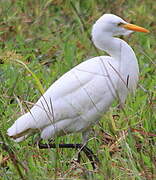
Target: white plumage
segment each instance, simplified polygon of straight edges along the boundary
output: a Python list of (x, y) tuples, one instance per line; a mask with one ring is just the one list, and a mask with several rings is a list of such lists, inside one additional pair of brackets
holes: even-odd
[(38, 131), (41, 132), (41, 138), (46, 139), (53, 138), (71, 133), (82, 132), (83, 138), (83, 143), (87, 142), (90, 127), (98, 121), (105, 111), (106, 112), (115, 99), (119, 99), (120, 103), (124, 104), (128, 92), (134, 92), (137, 84), (139, 71), (136, 57), (131, 47), (124, 41), (118, 38), (112, 37), (118, 35), (126, 35), (133, 31), (149, 32), (146, 29), (127, 23), (119, 17), (111, 14), (106, 14), (97, 20), (92, 29), (92, 39), (96, 47), (107, 52), (111, 56), (102, 56), (93, 58), (81, 63), (66, 73), (54, 83), (50, 87), (45, 93), (37, 102), (30, 111), (19, 118), (15, 122), (7, 131), (8, 135), (19, 142), (23, 140), (32, 132)]

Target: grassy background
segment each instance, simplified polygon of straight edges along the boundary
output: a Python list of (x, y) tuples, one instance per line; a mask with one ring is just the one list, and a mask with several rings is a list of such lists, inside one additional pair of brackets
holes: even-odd
[[(156, 75), (154, 62), (156, 57), (156, 49), (155, 36), (156, 38), (155, 20), (156, 2), (152, 0), (145, 1), (139, 0), (82, 0), (72, 1), (78, 12), (81, 16), (79, 17), (71, 5), (71, 0), (0, 0), (0, 63), (0, 103), (0, 131), (4, 139), (1, 136), (0, 142), (4, 141), (10, 146), (9, 150), (0, 145), (0, 175), (2, 179), (54, 179), (52, 178), (73, 179), (156, 179), (156, 137), (154, 137), (156, 133)], [(27, 106), (31, 107), (34, 102), (40, 97), (40, 90), (34, 78), (31, 73), (27, 71), (25, 67), (14, 61), (17, 58), (24, 62), (28, 67), (37, 77), (45, 90), (57, 79), (67, 71), (84, 60), (98, 55), (88, 37), (87, 32), (90, 33), (92, 25), (103, 13), (113, 13), (122, 17), (128, 21), (144, 27), (150, 30), (151, 34), (135, 33), (129, 38), (125, 38), (135, 51), (138, 58), (140, 69), (140, 77), (139, 86), (136, 93), (136, 97), (129, 97), (125, 106), (125, 112), (118, 112), (115, 107), (111, 109), (93, 129), (93, 136), (89, 142), (89, 147), (98, 155), (101, 164), (97, 170), (93, 171), (88, 161), (84, 156), (81, 165), (77, 164), (73, 161), (77, 154), (76, 150), (55, 149), (41, 150), (27, 145), (33, 142), (33, 137), (19, 144), (12, 142), (6, 135), (6, 130), (23, 112), (27, 110)], [(80, 143), (81, 139), (79, 134), (67, 136), (55, 139), (57, 143)], [(85, 26), (82, 24), (82, 18)], [(100, 51), (99, 54), (105, 54)]]

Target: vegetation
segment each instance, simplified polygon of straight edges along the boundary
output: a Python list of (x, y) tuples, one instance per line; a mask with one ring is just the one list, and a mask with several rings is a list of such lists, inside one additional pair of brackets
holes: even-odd
[[(156, 67), (155, 60), (156, 56), (155, 45), (155, 38), (156, 34), (155, 25), (155, 19), (156, 3), (152, 0), (145, 1), (137, 0), (75, 0), (0, 0), (0, 91), (0, 175), (2, 179), (90, 179), (156, 179), (156, 91), (156, 75), (155, 71)], [(97, 170), (93, 171), (90, 163), (83, 153), (82, 164), (77, 164), (74, 160), (77, 156), (77, 151), (66, 149), (56, 149), (40, 150), (34, 146), (30, 146), (33, 142), (35, 137), (30, 137), (24, 142), (18, 144), (12, 141), (7, 137), (6, 132), (7, 128), (24, 112), (33, 105), (43, 92), (57, 79), (63, 74), (70, 69), (81, 62), (91, 57), (105, 53), (100, 51), (97, 53), (90, 40), (89, 36), (92, 25), (103, 13), (113, 13), (122, 17), (126, 20), (149, 29), (152, 32), (148, 34), (139, 33), (135, 33), (129, 38), (125, 38), (135, 51), (139, 62), (140, 70), (140, 79), (138, 88), (136, 92), (136, 97), (129, 97), (125, 106), (124, 111), (119, 112), (116, 108), (115, 103), (112, 108), (93, 129), (93, 133), (88, 145), (97, 155), (100, 161), (100, 164)], [(79, 134), (75, 134), (55, 139), (56, 143), (80, 143), (81, 139)]]

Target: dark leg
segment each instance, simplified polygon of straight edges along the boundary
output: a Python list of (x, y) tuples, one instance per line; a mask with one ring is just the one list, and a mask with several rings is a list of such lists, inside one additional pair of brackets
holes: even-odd
[[(98, 158), (94, 154), (88, 147), (83, 145), (84, 144), (58, 144), (60, 145), (52, 144), (43, 144), (39, 143), (38, 145), (40, 149), (55, 148), (71, 148), (80, 149), (80, 150), (79, 154), (82, 150), (84, 152), (87, 157), (90, 161), (92, 165), (93, 169), (94, 169), (96, 168), (95, 163), (99, 163), (99, 162)], [(78, 162), (80, 162), (80, 157), (81, 157), (78, 153)]]

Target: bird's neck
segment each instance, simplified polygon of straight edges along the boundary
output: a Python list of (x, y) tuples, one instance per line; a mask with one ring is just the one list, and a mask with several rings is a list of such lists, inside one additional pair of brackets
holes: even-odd
[(97, 48), (102, 50), (106, 52), (112, 57), (117, 60), (121, 60), (121, 52), (123, 47), (125, 47), (126, 49), (124, 50), (129, 51), (131, 48), (126, 42), (121, 39), (113, 37), (112, 33), (110, 32), (105, 32), (100, 28), (98, 28), (99, 24), (96, 23), (93, 27), (92, 32), (92, 39), (94, 43)]
[(98, 37), (94, 38), (93, 36), (93, 41), (95, 45), (97, 48), (102, 50), (106, 52), (112, 57), (117, 60), (120, 60), (121, 59), (121, 55), (122, 49), (123, 44), (127, 44), (128, 47), (128, 44), (122, 40), (118, 38), (112, 37), (111, 35), (107, 34), (105, 36), (104, 34), (102, 38), (100, 37)]

